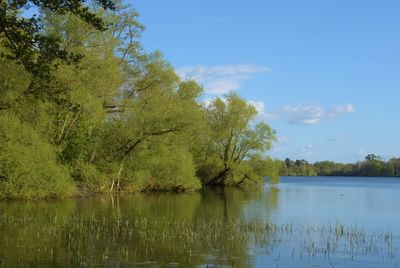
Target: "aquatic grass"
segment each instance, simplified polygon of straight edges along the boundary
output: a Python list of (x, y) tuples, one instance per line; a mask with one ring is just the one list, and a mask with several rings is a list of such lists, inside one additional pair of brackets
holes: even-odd
[(223, 265), (236, 261), (238, 267), (245, 267), (245, 262), (251, 260), (248, 250), (251, 245), (256, 246), (257, 250), (277, 259), (287, 257), (294, 259), (308, 258), (333, 260), (339, 257), (353, 261), (360, 257), (385, 258), (396, 260), (399, 253), (399, 236), (389, 232), (370, 232), (355, 226), (348, 226), (338, 223), (334, 226), (310, 226), (295, 224), (282, 224), (252, 220), (235, 219), (231, 220), (222, 218), (189, 220), (170, 217), (161, 217), (154, 219), (138, 215), (95, 215), (89, 216), (78, 213), (73, 213), (62, 216), (44, 212), (45, 217), (4, 215), (0, 216), (0, 228), (3, 234), (0, 238), (0, 268), (18, 265), (23, 266), (28, 263), (34, 266), (42, 266), (117, 267), (141, 264), (145, 265), (157, 261), (158, 265), (168, 265), (172, 263), (180, 263), (183, 267), (208, 261)]

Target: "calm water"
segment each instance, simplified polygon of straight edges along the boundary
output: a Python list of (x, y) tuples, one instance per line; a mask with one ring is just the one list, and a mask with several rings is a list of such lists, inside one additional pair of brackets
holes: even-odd
[(285, 177), (278, 187), (265, 186), (258, 188), (226, 189), (209, 189), (189, 194), (141, 194), (117, 197), (105, 196), (97, 198), (51, 202), (0, 202), (0, 267), (400, 267), (400, 179), (362, 178)]

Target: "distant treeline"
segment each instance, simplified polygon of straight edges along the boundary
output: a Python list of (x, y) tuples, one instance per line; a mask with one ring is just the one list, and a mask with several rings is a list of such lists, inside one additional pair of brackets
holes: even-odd
[(330, 161), (323, 161), (312, 164), (304, 160), (291, 160), (287, 158), (280, 163), (280, 175), (283, 176), (356, 176), (379, 177), (400, 177), (400, 158), (393, 158), (388, 161), (383, 161), (378, 155), (370, 154), (365, 157), (365, 160), (354, 163), (337, 163)]

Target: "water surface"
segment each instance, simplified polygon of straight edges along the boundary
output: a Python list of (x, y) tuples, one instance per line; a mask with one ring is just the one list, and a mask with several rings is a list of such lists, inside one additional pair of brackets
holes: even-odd
[(395, 178), (365, 178), (283, 177), (280, 185), (272, 187), (267, 184), (263, 187), (216, 189), (208, 189), (188, 194), (139, 194), (119, 197), (105, 196), (87, 199), (78, 199), (49, 202), (0, 202), (0, 267), (397, 267), (400, 255), (400, 180)]

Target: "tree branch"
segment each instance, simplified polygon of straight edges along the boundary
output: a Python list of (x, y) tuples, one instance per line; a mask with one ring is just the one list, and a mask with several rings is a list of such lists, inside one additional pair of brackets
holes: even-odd
[[(124, 158), (128, 156), (137, 146), (147, 138), (149, 137), (156, 136), (160, 136), (165, 134), (174, 132), (179, 131), (186, 126), (182, 126), (180, 127), (175, 127), (168, 129), (164, 129), (156, 131), (150, 132), (143, 134), (141, 138), (137, 139), (132, 145), (128, 145), (126, 146), (127, 148), (124, 155)], [(129, 141), (128, 144), (131, 142), (133, 141)]]

